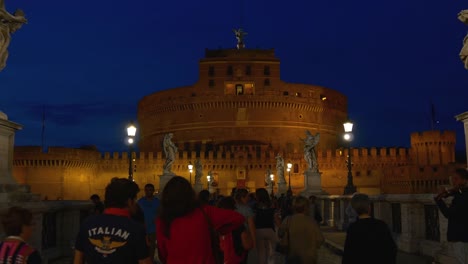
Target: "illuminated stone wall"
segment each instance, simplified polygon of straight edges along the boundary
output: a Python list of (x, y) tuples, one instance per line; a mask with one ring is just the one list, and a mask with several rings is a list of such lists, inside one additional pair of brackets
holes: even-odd
[[(96, 193), (103, 195), (105, 186), (112, 177), (128, 177), (128, 153), (100, 153), (96, 151), (66, 148), (50, 148), (43, 154), (39, 147), (16, 147), (14, 153), (13, 174), (18, 182), (31, 185), (32, 191), (50, 199), (88, 199), (91, 194)], [(447, 183), (448, 174), (458, 166), (452, 162), (446, 163), (454, 154), (454, 147), (441, 151), (440, 163), (434, 164), (419, 164), (412, 154), (416, 151), (412, 148), (352, 148), (354, 182), (359, 191), (371, 194), (388, 193), (417, 193), (435, 191), (438, 185)], [(173, 166), (174, 173), (190, 179), (187, 165), (199, 157), (203, 165), (203, 173), (207, 174), (211, 169), (216, 180), (217, 188), (221, 194), (228, 194), (232, 188), (238, 185), (240, 181), (252, 190), (264, 186), (265, 172), (269, 167), (276, 176), (276, 153), (282, 153), (286, 162), (290, 161), (294, 164), (291, 176), (291, 184), (294, 192), (300, 192), (304, 186), (303, 173), (307, 165), (303, 158), (302, 152), (290, 152), (280, 149), (244, 145), (240, 146), (220, 147), (215, 150), (200, 152), (181, 151)], [(347, 149), (322, 150), (317, 153), (320, 171), (322, 172), (322, 188), (330, 194), (342, 194), (346, 181), (347, 172), (346, 165)], [(157, 188), (165, 159), (161, 152), (133, 153), (135, 160), (134, 178), (141, 187), (147, 183), (153, 183)], [(429, 133), (415, 134), (411, 136), (424, 135), (434, 142), (438, 137), (445, 142), (448, 135), (454, 135), (453, 131), (436, 132), (432, 131)], [(206, 177), (202, 177), (202, 182), (206, 187)], [(285, 170), (286, 183), (289, 175)], [(194, 172), (191, 180), (194, 182)], [(442, 143), (439, 148), (444, 148)]]

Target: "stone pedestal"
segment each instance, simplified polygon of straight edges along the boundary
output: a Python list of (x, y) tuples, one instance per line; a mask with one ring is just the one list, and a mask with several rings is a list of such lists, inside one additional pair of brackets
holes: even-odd
[(201, 183), (195, 183), (193, 187), (196, 194), (198, 195), (199, 192), (203, 190), (203, 184)]
[(160, 179), (159, 184), (159, 194), (161, 195), (167, 182), (175, 176), (177, 176), (174, 174), (162, 174), (164, 175), (159, 175)]
[(464, 129), (466, 150), (467, 164), (467, 169), (468, 167), (468, 111), (466, 112), (465, 112), (456, 116), (455, 117), (457, 121), (460, 121), (464, 123)]
[(0, 111), (0, 207), (7, 207), (16, 204), (20, 205), (26, 203), (40, 201), (40, 196), (31, 194), (29, 186), (17, 184), (12, 175), (14, 140), (16, 130), (22, 129), (22, 126), (16, 123), (9, 121), (7, 115)]
[(320, 195), (327, 194), (322, 190), (321, 185), (321, 173), (319, 172), (314, 172), (310, 170), (308, 170), (304, 172), (304, 178), (305, 186), (304, 190), (300, 193), (301, 196), (308, 197), (311, 195)]
[[(0, 185), (7, 184), (17, 184), (13, 178), (12, 173), (13, 153), (14, 143), (14, 138), (16, 130), (22, 129), (22, 126), (16, 123), (12, 122), (7, 119), (7, 115), (0, 111)], [(5, 189), (1, 187), (2, 191)]]
[(278, 182), (278, 187), (277, 196), (280, 196), (282, 194), (286, 194), (287, 190), (287, 186), (286, 182), (282, 183), (281, 181), (279, 184)]

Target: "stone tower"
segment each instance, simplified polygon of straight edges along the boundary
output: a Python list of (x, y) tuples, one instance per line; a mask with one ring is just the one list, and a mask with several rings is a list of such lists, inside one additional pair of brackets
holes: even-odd
[(451, 131), (442, 131), (435, 130), (431, 131), (417, 132), (411, 134), (411, 144), (412, 156), (414, 159), (415, 164), (422, 166), (429, 166), (446, 164), (455, 162), (455, 147), (456, 139), (455, 132)]

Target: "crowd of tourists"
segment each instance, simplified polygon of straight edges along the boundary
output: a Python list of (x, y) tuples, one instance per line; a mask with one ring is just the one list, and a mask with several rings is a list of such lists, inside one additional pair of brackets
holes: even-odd
[[(254, 194), (243, 188), (234, 188), (230, 196), (213, 196), (206, 189), (197, 194), (185, 178), (176, 176), (167, 183), (159, 198), (155, 194), (155, 187), (151, 184), (145, 184), (143, 198), (137, 199), (139, 188), (135, 182), (124, 178), (115, 178), (106, 186), (104, 204), (96, 194), (90, 197), (95, 205), (90, 215), (81, 225), (75, 244), (74, 264), (110, 263), (141, 264), (163, 263), (174, 264), (183, 263), (206, 264), (277, 263), (300, 264), (318, 263), (319, 249), (325, 241), (319, 226), (322, 221), (319, 208), (315, 204), (315, 197), (293, 196), (291, 190), (277, 199), (264, 188), (258, 188)], [(348, 211), (352, 223), (348, 226), (342, 263), (396, 263), (397, 247), (388, 226), (382, 221), (371, 217), (369, 195), (357, 193), (352, 197)], [(466, 263), (468, 208), (467, 191), (468, 174), (467, 170), (457, 170), (452, 180), (457, 188), (438, 194), (434, 199), (442, 212), (449, 219), (448, 241), (453, 242), (457, 260), (461, 263)], [(11, 207), (2, 219), (6, 237), (0, 244), (0, 263), (42, 263), (39, 252), (26, 242), (32, 236), (34, 224), (32, 211), (19, 207)], [(446, 205), (443, 199), (454, 195), (453, 203)]]

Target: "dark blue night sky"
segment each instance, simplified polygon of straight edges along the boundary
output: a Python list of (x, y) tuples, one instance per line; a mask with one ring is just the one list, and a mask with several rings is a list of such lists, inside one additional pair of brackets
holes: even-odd
[(142, 97), (156, 91), (195, 83), (198, 77), (198, 60), (204, 56), (205, 48), (232, 48), (237, 44), (231, 29), (242, 27), (248, 32), (246, 40), (247, 48), (275, 48), (277, 57), (281, 59), (282, 79), (288, 82), (315, 84), (338, 90), (348, 96), (350, 117), (355, 123), (355, 146), (410, 146), (410, 132), (429, 130), (431, 126), (431, 102), (435, 108), (436, 119), (440, 122), (435, 128), (445, 130), (457, 130), (457, 149), (464, 149), (463, 125), (453, 117), (468, 110), (468, 75), (458, 55), (468, 28), (456, 19), (458, 12), (468, 8), (468, 1), (419, 0), (369, 1), (332, 0), (328, 1), (293, 0), (289, 1), (269, 0), (234, 1), (204, 0), (199, 1), (111, 0), (48, 1), (6, 0), (6, 8), (12, 13), (17, 7), (23, 9), (29, 22), (13, 35), (6, 69), (0, 73), (0, 109), (8, 115), (10, 120), (24, 125), (24, 129), (17, 133), (16, 145), (41, 145), (42, 109), (45, 108), (45, 131), (46, 145), (76, 147), (83, 145), (96, 145), (100, 151), (125, 151), (125, 127), (130, 120), (136, 120), (137, 104)]

